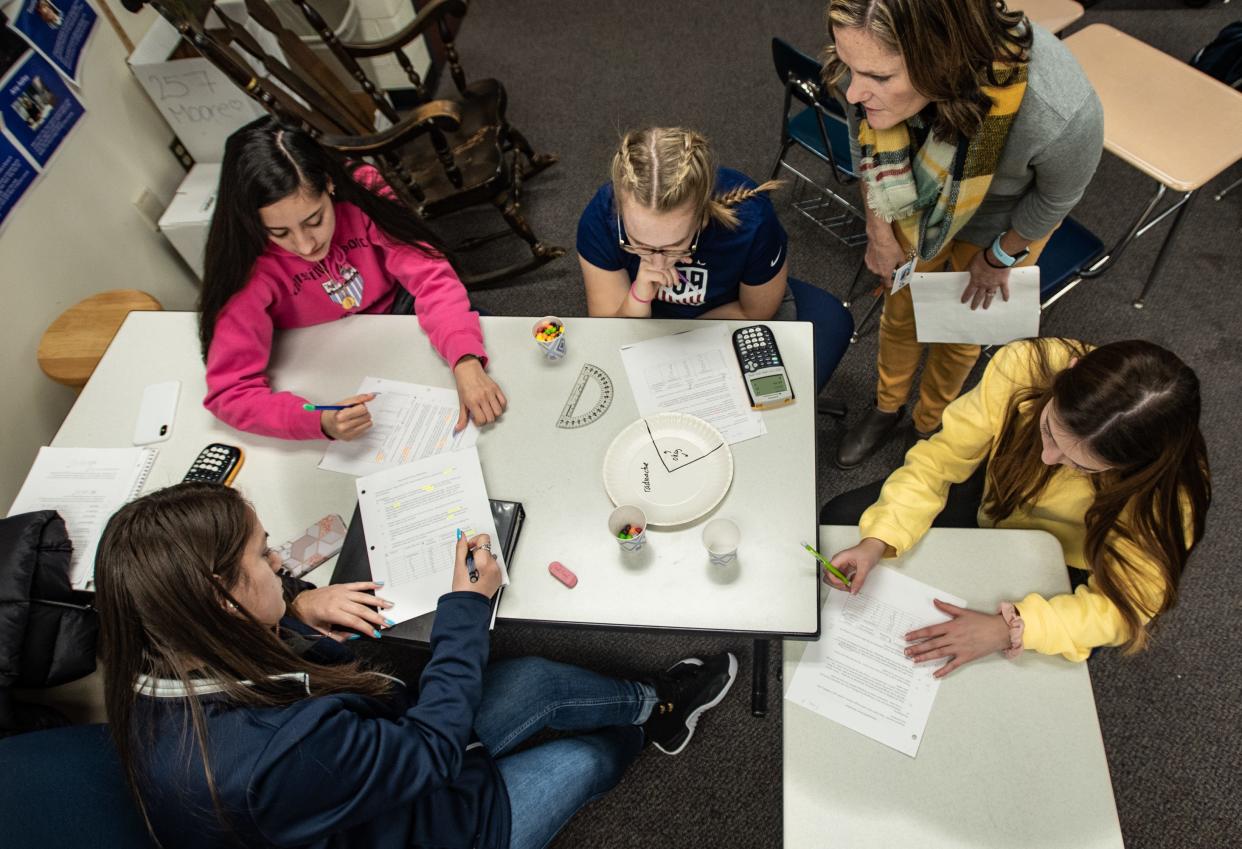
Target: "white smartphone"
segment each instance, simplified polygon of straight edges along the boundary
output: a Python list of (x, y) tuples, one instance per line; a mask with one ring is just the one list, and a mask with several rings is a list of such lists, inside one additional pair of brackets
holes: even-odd
[(146, 386), (144, 390), (139, 408), (133, 439), (134, 445), (143, 445), (167, 440), (171, 434), (179, 397), (180, 381), (174, 380)]

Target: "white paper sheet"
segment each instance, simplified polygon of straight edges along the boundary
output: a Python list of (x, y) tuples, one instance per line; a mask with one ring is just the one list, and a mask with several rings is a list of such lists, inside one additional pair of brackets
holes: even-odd
[(366, 376), (356, 394), (377, 393), (377, 397), (367, 405), (372, 417), (372, 427), (360, 438), (350, 441), (333, 441), (327, 448), (318, 468), (354, 475), (364, 475), (429, 456), (470, 447), (477, 443), (478, 428), (472, 421), (459, 434), (452, 433), (459, 416), (459, 402), (456, 390)]
[(494, 542), (493, 552), (504, 575), (502, 585), (508, 585), (508, 577), (494, 524), (477, 451), (474, 447), (459, 451), (428, 457), (359, 478), (356, 484), (373, 579), (385, 582), (383, 596), (395, 604), (385, 614), (399, 623), (434, 610), (440, 596), (451, 591), (457, 528), (469, 536), (486, 532)]
[(649, 340), (622, 347), (621, 354), (640, 415), (647, 416), (665, 412), (681, 412), (696, 416), (712, 424), (732, 444), (766, 434), (763, 416), (751, 409), (731, 341), (728, 327), (720, 322), (704, 328)]
[(904, 655), (906, 632), (948, 619), (931, 602), (935, 598), (963, 607), (966, 601), (938, 590), (885, 566), (872, 570), (858, 596), (832, 590), (822, 612), (821, 638), (807, 646), (785, 698), (911, 757), (915, 757), (940, 683), (931, 674), (945, 662), (933, 661), (917, 665)]
[(972, 311), (969, 304), (961, 304), (961, 296), (970, 279), (968, 272), (914, 273), (910, 285), (915, 314), (917, 338), (920, 343), (952, 343), (999, 345), (1018, 339), (1038, 336), (1040, 315), (1039, 296), (1039, 270), (1037, 266), (1010, 269), (1009, 279), (1010, 299), (1004, 302), (998, 291), (987, 310), (981, 307)]
[(57, 510), (63, 519), (73, 547), (70, 580), (74, 587), (84, 590), (92, 585), (96, 546), (107, 522), (115, 511), (140, 494), (159, 451), (154, 448), (84, 448), (42, 447), (23, 485), (10, 509), (9, 515), (42, 510)]

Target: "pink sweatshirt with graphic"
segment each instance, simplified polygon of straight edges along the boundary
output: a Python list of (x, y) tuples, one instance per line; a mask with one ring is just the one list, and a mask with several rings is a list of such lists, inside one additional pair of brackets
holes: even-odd
[(486, 360), (478, 314), (471, 310), (466, 290), (447, 261), (427, 256), (415, 248), (389, 238), (355, 205), (337, 201), (335, 205), (336, 224), (329, 252), (323, 261), (313, 265), (269, 241), (246, 286), (229, 300), (218, 316), (207, 358), (205, 407), (223, 421), (240, 430), (289, 439), (323, 439), (319, 412), (303, 410), (304, 399), (289, 392), (274, 392), (266, 376), (275, 330), (315, 325), (339, 319), (345, 314), (388, 312), (400, 285), (414, 295), (416, 316), (435, 349), (451, 366), (468, 353)]

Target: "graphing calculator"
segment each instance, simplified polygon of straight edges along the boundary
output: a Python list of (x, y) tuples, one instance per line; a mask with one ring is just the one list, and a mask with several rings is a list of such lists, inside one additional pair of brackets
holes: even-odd
[(794, 399), (794, 393), (772, 331), (766, 325), (755, 325), (737, 330), (733, 335), (733, 343), (744, 381), (754, 409), (770, 409), (792, 403)]
[(183, 482), (194, 481), (230, 485), (236, 476), (243, 462), (243, 453), (240, 448), (222, 443), (213, 443), (204, 448), (193, 463), (184, 478)]

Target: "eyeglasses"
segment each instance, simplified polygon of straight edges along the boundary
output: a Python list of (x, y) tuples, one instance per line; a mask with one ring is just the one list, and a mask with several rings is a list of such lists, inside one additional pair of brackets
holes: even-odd
[(641, 257), (648, 257), (656, 255), (660, 255), (673, 260), (690, 258), (696, 250), (701, 231), (701, 225), (696, 228), (691, 245), (687, 248), (656, 248), (635, 246), (628, 243), (623, 234), (621, 216), (617, 214), (617, 234), (619, 247), (626, 252)]

